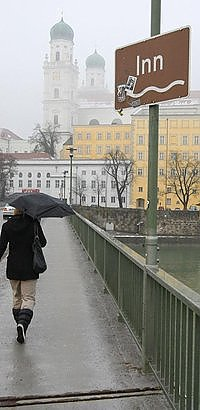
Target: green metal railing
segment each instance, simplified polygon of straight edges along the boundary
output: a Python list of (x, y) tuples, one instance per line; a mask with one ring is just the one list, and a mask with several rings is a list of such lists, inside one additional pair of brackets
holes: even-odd
[(88, 255), (103, 279), (105, 286), (112, 296), (118, 308), (119, 314), (125, 321), (142, 352), (143, 357), (144, 369), (147, 370), (151, 368), (167, 396), (173, 408), (199, 410), (199, 370), (200, 366), (199, 355), (200, 342), (199, 337), (199, 295), (167, 273), (162, 270), (155, 270), (149, 266), (145, 265), (145, 259), (92, 223), (78, 214), (72, 217), (71, 221)]

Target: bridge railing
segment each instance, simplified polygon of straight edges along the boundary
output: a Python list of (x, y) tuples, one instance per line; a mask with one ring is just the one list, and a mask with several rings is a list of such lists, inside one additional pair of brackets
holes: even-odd
[(200, 347), (199, 336), (199, 318), (200, 314), (199, 303), (199, 295), (179, 281), (161, 269), (155, 270), (149, 266), (145, 265), (145, 259), (92, 223), (78, 214), (72, 217), (72, 223), (88, 255), (103, 279), (105, 286), (112, 296), (118, 308), (120, 317), (124, 319), (140, 349), (143, 356), (144, 369), (147, 370), (151, 368), (167, 396), (173, 408), (180, 409), (199, 409), (199, 369), (200, 365), (199, 356)]

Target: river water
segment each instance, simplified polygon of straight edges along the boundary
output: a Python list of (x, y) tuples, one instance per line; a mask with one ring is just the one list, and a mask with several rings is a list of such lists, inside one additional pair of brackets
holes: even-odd
[[(167, 272), (189, 287), (195, 291), (199, 293), (200, 291), (200, 245), (198, 241), (194, 242), (190, 240), (182, 241), (175, 241), (172, 239), (169, 241), (162, 242), (159, 237), (159, 266)], [(137, 244), (135, 238), (117, 238), (121, 241), (135, 251), (145, 257), (145, 248), (143, 244), (144, 241), (140, 241), (142, 242)]]

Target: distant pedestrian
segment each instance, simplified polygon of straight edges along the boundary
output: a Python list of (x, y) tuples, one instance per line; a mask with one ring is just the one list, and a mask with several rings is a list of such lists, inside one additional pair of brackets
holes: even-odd
[[(12, 312), (17, 325), (17, 340), (20, 344), (24, 343), (27, 329), (33, 317), (33, 309), (35, 304), (36, 284), (40, 274), (36, 274), (33, 270), (33, 255), (32, 246), (34, 238), (34, 220), (19, 209), (15, 209), (13, 217), (3, 224), (0, 239), (0, 261), (8, 246), (9, 248), (7, 260), (6, 275), (10, 282), (13, 294), (13, 305)], [(37, 221), (39, 238), (42, 247), (44, 247), (47, 242), (39, 222)]]

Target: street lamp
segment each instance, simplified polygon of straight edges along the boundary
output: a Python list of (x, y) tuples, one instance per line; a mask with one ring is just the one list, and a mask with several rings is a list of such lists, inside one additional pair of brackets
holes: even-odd
[(69, 200), (71, 206), (72, 204), (72, 164), (73, 154), (75, 150), (78, 150), (75, 148), (71, 147), (66, 149), (70, 151), (69, 155), (70, 157), (70, 202)]
[(65, 170), (63, 173), (64, 175), (64, 183), (63, 188), (64, 186), (63, 193), (63, 198), (65, 202), (66, 200), (66, 174), (69, 172)]

